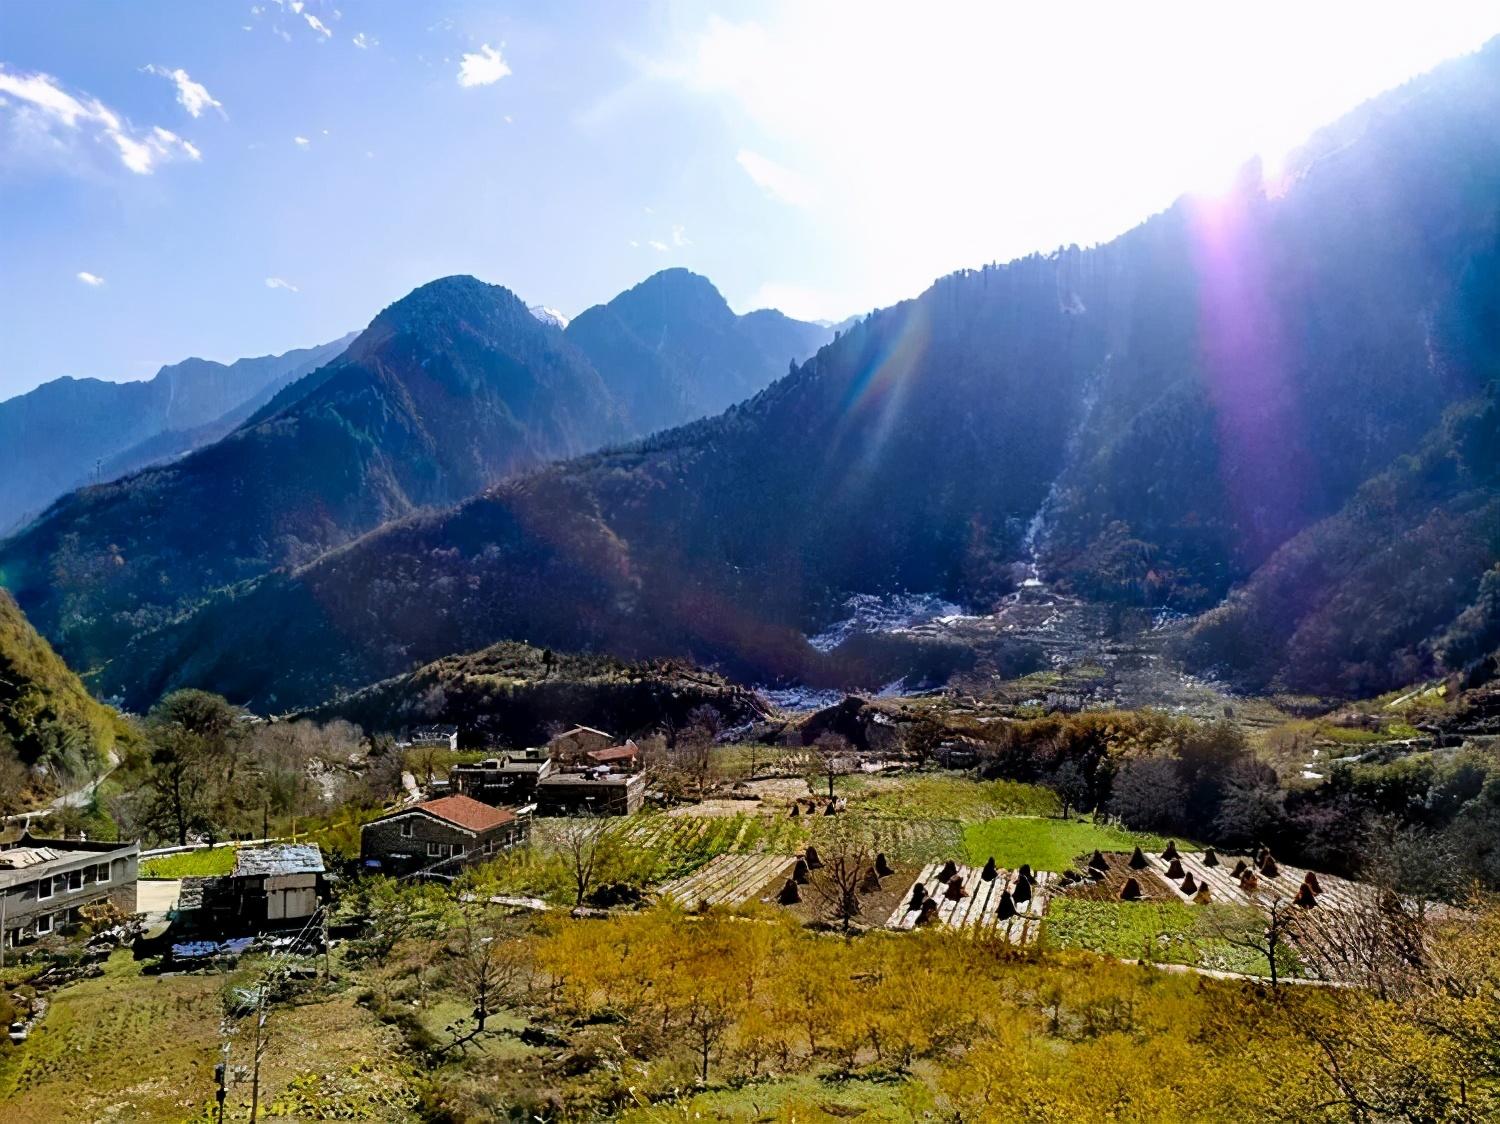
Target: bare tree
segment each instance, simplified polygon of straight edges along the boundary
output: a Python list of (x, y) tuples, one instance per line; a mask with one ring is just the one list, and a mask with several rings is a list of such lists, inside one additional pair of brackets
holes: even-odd
[(454, 984), (473, 1004), (473, 1017), (476, 1023), (475, 1034), (483, 1033), (489, 1016), (511, 995), (524, 976), (526, 967), (521, 946), (495, 909), (481, 904), (466, 904), (461, 907), (461, 922), (453, 932), (448, 948), (452, 959), (451, 968)]
[(714, 707), (705, 704), (695, 708), (689, 713), (686, 726), (677, 731), (674, 747), (674, 758), (679, 769), (693, 780), (697, 798), (701, 802), (704, 798), (712, 768), (714, 746), (723, 729), (722, 717)]
[(1248, 918), (1243, 908), (1224, 904), (1203, 906), (1199, 924), (1206, 934), (1231, 946), (1256, 953), (1266, 960), (1272, 989), (1278, 986), (1282, 958), (1297, 924), (1296, 907), (1286, 902), (1278, 893), (1256, 907), (1258, 917)]
[(608, 817), (587, 815), (562, 821), (557, 833), (558, 846), (568, 865), (573, 878), (575, 890), (575, 906), (581, 906), (585, 898), (594, 885), (603, 861), (615, 844), (615, 822)]
[(857, 765), (857, 757), (853, 746), (849, 739), (835, 732), (829, 731), (820, 735), (814, 742), (814, 776), (827, 779), (829, 800), (835, 799), (835, 778), (853, 773)]
[(809, 887), (825, 907), (831, 919), (836, 920), (846, 933), (861, 911), (860, 894), (874, 871), (874, 845), (868, 825), (857, 816), (839, 816), (828, 832), (822, 834), (817, 850), (820, 865), (809, 871)]

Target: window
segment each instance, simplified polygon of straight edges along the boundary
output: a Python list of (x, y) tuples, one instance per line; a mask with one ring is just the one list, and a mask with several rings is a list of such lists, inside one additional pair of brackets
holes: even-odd
[(53, 885), (51, 877), (47, 877), (38, 881), (37, 886), (37, 896), (38, 900), (45, 900), (53, 897)]
[(460, 856), (465, 853), (465, 847), (461, 844), (455, 844), (453, 847), (453, 854)]
[(96, 882), (101, 883), (106, 883), (110, 881), (111, 877), (111, 870), (110, 863), (106, 862), (98, 865), (96, 869)]
[(427, 855), (430, 857), (436, 857), (441, 854), (440, 847), (441, 845), (435, 842), (428, 842), (427, 847)]
[(414, 834), (414, 822), (408, 819), (400, 824), (400, 835), (404, 838), (411, 838)]
[(49, 914), (44, 914), (37, 917), (36, 922), (36, 932), (40, 935), (48, 934), (52, 931), (53, 925), (53, 917)]
[(83, 882), (83, 872), (81, 868), (68, 873), (67, 880), (67, 888), (70, 890), (78, 890), (82, 888)]

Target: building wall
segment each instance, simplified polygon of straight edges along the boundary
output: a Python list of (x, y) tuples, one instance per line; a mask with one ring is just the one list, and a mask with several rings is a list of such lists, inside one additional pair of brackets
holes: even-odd
[[(0, 936), (8, 943), (23, 942), (44, 934), (38, 932), (37, 922), (42, 917), (52, 918), (52, 932), (70, 929), (76, 922), (79, 908), (105, 901), (111, 902), (125, 914), (136, 912), (136, 884), (138, 873), (138, 850), (132, 849), (126, 853), (77, 854), (61, 864), (50, 864), (44, 877), (27, 879), (0, 891), (4, 904)], [(40, 897), (37, 884), (44, 880), (51, 885), (51, 896)], [(109, 865), (109, 878), (102, 881), (97, 876), (98, 867)], [(72, 883), (75, 872), (78, 876), (76, 889)]]
[[(529, 816), (524, 816), (477, 836), (435, 818), (419, 813), (366, 824), (361, 833), (361, 859), (382, 861), (381, 869), (396, 873), (405, 873), (426, 868), (456, 856), (455, 848), (462, 847), (465, 860), (473, 863), (525, 840), (529, 831)], [(391, 859), (400, 854), (410, 855), (409, 859)], [(410, 827), (411, 835), (402, 834), (402, 827)]]
[(581, 776), (575, 781), (569, 779), (569, 774), (562, 774), (537, 787), (537, 806), (539, 814), (560, 816), (586, 814), (609, 815), (629, 815), (639, 811), (643, 804), (645, 788), (643, 779), (638, 775), (616, 777), (612, 783), (604, 784), (584, 780)]

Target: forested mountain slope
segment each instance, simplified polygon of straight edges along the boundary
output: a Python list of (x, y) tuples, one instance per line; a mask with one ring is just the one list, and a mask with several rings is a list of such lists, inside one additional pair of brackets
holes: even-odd
[(338, 356), (353, 335), (325, 345), (225, 364), (194, 358), (162, 368), (152, 380), (116, 383), (93, 379), (60, 378), (0, 404), (0, 533), (43, 511), (54, 499), (96, 477), (106, 480), (214, 440), (242, 420), (239, 410), (254, 407), (285, 384)]

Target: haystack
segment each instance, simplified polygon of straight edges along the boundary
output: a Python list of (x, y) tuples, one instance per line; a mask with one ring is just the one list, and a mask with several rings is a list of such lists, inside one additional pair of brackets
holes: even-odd
[(1312, 871), (1307, 871), (1304, 878), (1304, 885), (1314, 894), (1319, 894), (1324, 893), (1322, 889), (1316, 874)]
[(809, 867), (804, 858), (797, 858), (792, 877), (799, 884), (807, 884), (809, 877)]
[(1260, 870), (1261, 874), (1269, 878), (1276, 878), (1279, 874), (1279, 868), (1268, 852), (1265, 859), (1260, 865)]
[(792, 805), (789, 818), (795, 818), (800, 816), (800, 805), (795, 802)]
[(925, 884), (919, 882), (914, 885), (910, 901), (908, 907), (908, 911), (919, 909), (927, 899), (928, 896)]
[(877, 871), (872, 868), (867, 870), (859, 886), (859, 894), (873, 894), (882, 890), (881, 880)]
[(1231, 872), (1232, 877), (1238, 878), (1245, 874), (1249, 868), (1244, 860), (1240, 859), (1236, 863)]
[(1188, 872), (1184, 878), (1181, 885), (1181, 889), (1183, 893), (1191, 896), (1196, 893), (1198, 888), (1196, 880), (1191, 872)]
[(1015, 887), (1011, 892), (1013, 900), (1018, 903), (1030, 902), (1032, 895), (1032, 881), (1023, 875), (1018, 875)]
[(956, 874), (947, 883), (944, 896), (949, 900), (957, 901), (967, 896), (962, 877)]
[(1210, 847), (1204, 853), (1202, 861), (1204, 866), (1212, 868), (1219, 866), (1219, 861), (1214, 848)]
[(1208, 883), (1202, 883), (1194, 896), (1194, 903), (1201, 905), (1208, 904), (1211, 900), (1211, 891)]
[(1088, 865), (1089, 869), (1101, 871), (1107, 870), (1108, 865), (1107, 861), (1100, 850), (1096, 849), (1093, 853), (1089, 860)]
[(1304, 908), (1313, 908), (1317, 903), (1313, 892), (1309, 887), (1305, 881), (1300, 887), (1296, 895), (1293, 900), (1294, 905)]
[(934, 898), (928, 898), (923, 904), (916, 922), (919, 925), (927, 925), (937, 918), (938, 904)]
[(1127, 879), (1119, 894), (1120, 899), (1126, 901), (1136, 901), (1140, 899), (1142, 895), (1141, 888), (1136, 878), (1132, 877)]
[(837, 810), (836, 803), (831, 801), (825, 807), (823, 815), (828, 816), (836, 815)]
[(996, 915), (999, 920), (1005, 920), (1014, 916), (1017, 912), (1013, 898), (1009, 892), (1005, 891), (1001, 896)]
[(1035, 876), (1029, 863), (1022, 863), (1018, 871), (1018, 875), (1030, 881), (1035, 881)]
[(1167, 869), (1167, 877), (1174, 879), (1181, 879), (1185, 872), (1179, 857), (1173, 857), (1170, 862)]
[(953, 860), (949, 860), (944, 865), (938, 875), (939, 881), (947, 883), (957, 872), (957, 868), (956, 864)]
[(981, 873), (982, 880), (988, 882), (992, 881), (996, 878), (998, 871), (993, 856), (986, 859), (986, 862)]
[(783, 905), (792, 905), (800, 903), (801, 899), (800, 892), (797, 882), (793, 878), (788, 878), (778, 896), (778, 902)]
[(821, 859), (816, 849), (813, 845), (808, 845), (805, 851), (804, 856), (806, 862), (809, 870), (815, 870), (822, 867)]
[(1146, 857), (1139, 846), (1135, 847), (1129, 860), (1129, 864), (1130, 868), (1138, 870), (1144, 869), (1148, 864)]
[(1259, 889), (1259, 880), (1253, 871), (1247, 869), (1242, 875), (1239, 880), (1241, 889), (1248, 894), (1253, 894)]
[(1169, 841), (1165, 849), (1162, 851), (1161, 856), (1164, 860), (1174, 860), (1179, 858), (1179, 853), (1175, 845), (1175, 841)]
[(879, 876), (884, 877), (894, 873), (893, 869), (890, 865), (884, 852), (878, 852), (875, 858), (874, 867), (875, 871)]

